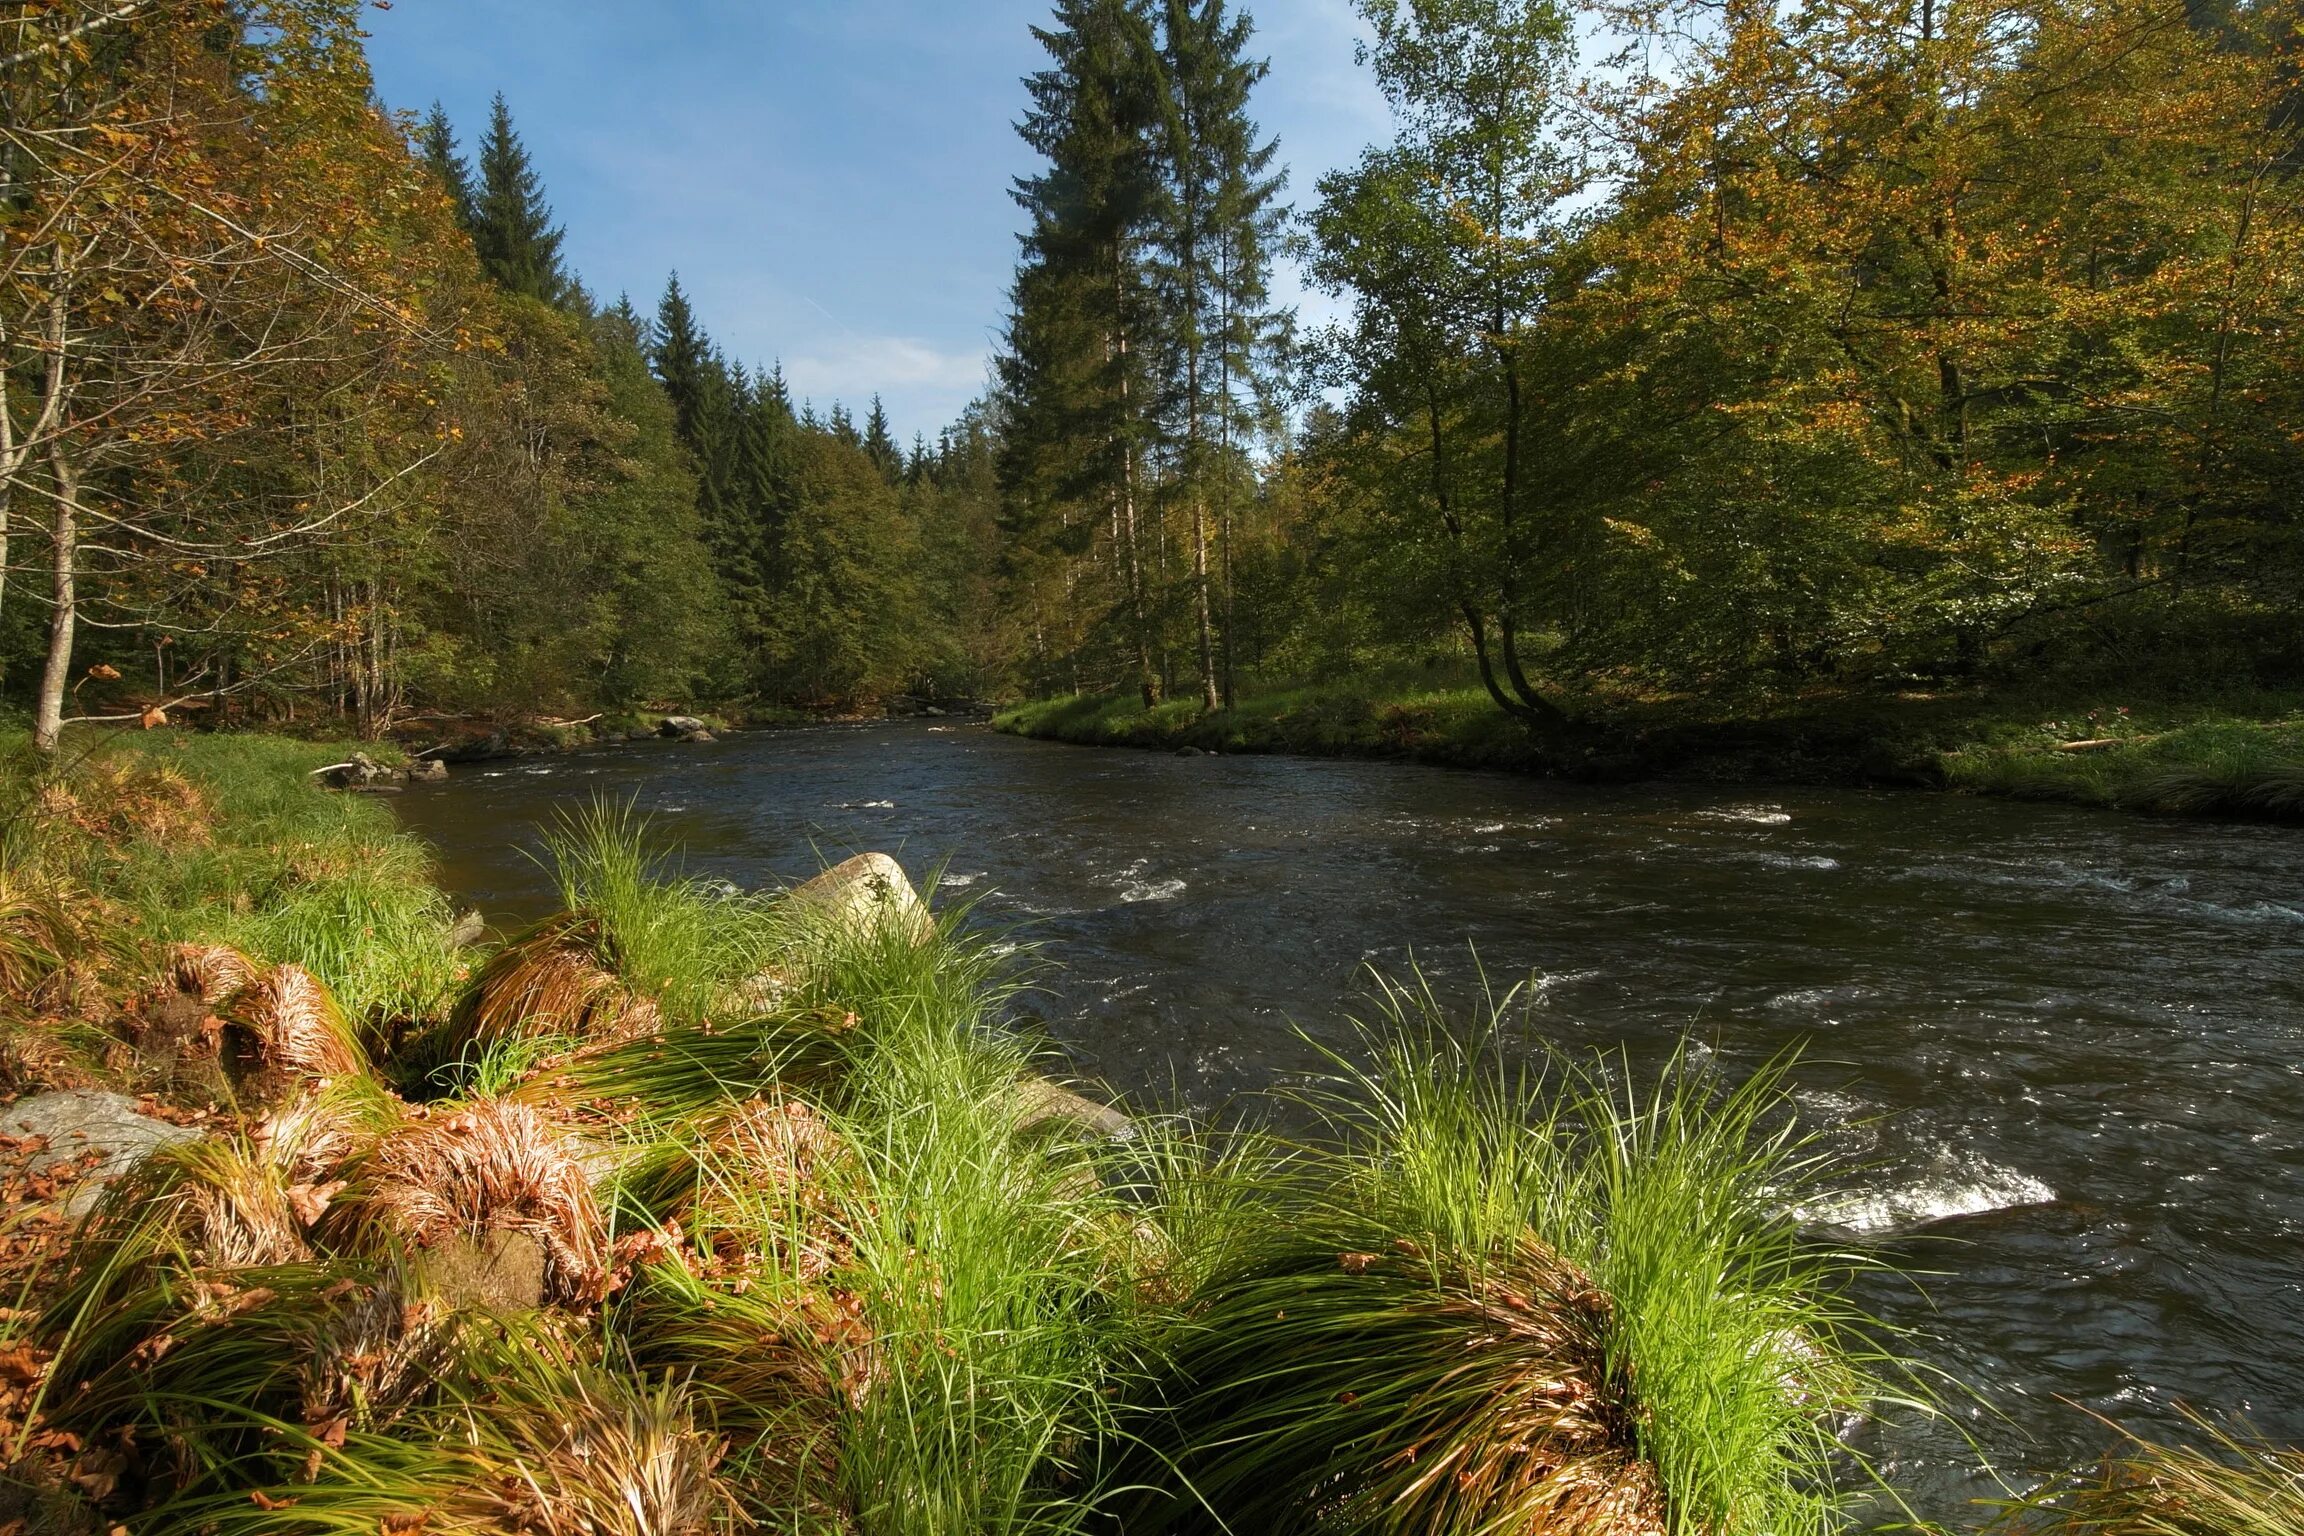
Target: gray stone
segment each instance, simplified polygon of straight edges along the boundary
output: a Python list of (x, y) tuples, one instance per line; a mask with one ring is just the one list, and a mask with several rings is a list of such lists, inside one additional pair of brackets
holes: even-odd
[(364, 752), (355, 752), (346, 760), (314, 771), (314, 775), (331, 787), (342, 789), (366, 789), (397, 784), (409, 777), (408, 770), (386, 766)]
[(1017, 1125), (1024, 1130), (1050, 1124), (1072, 1126), (1104, 1139), (1127, 1140), (1136, 1133), (1131, 1117), (1112, 1107), (1095, 1101), (1052, 1080), (1034, 1076), (1020, 1080), (1016, 1089)]
[(933, 929), (929, 911), (898, 863), (887, 854), (874, 852), (858, 855), (795, 888), (790, 894), (791, 901), (815, 908), (839, 926), (863, 929), (879, 923), (895, 923), (916, 942), (925, 941)]
[(76, 1216), (93, 1205), (108, 1182), (126, 1174), (153, 1151), (198, 1139), (199, 1132), (142, 1114), (137, 1101), (122, 1094), (92, 1090), (71, 1090), (36, 1094), (0, 1111), (0, 1135), (23, 1140), (38, 1138), (46, 1145), (26, 1159), (27, 1172), (41, 1173), (97, 1155), (91, 1167), (63, 1194), (61, 1209)]
[(448, 937), (448, 944), (453, 949), (471, 948), (482, 943), (488, 938), (490, 929), (483, 915), (477, 909), (460, 915)]
[(435, 783), (446, 782), (450, 776), (447, 764), (436, 760), (418, 758), (410, 763), (407, 770), (407, 777), (411, 783)]
[(674, 738), (684, 738), (709, 730), (704, 721), (695, 717), (680, 715), (664, 717), (658, 728), (658, 735)]
[(682, 734), (679, 739), (684, 743), (695, 744), (710, 744), (717, 739), (709, 730), (699, 729)]

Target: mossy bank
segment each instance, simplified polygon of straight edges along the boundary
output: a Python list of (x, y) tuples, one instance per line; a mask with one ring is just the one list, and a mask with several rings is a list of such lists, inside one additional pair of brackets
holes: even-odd
[(1023, 704), (995, 716), (994, 727), (1014, 734), (1082, 744), (1173, 750), (1348, 756), (1529, 772), (1585, 780), (1673, 777), (1705, 780), (1914, 786), (2138, 811), (2304, 822), (2304, 697), (2262, 693), (2201, 700), (2130, 698), (2108, 689), (2086, 694), (1973, 693), (1811, 696), (1753, 700), (1736, 711), (1689, 699), (1595, 699), (1568, 731), (1539, 735), (1505, 714), (1477, 687), (1398, 676), (1248, 692), (1229, 710), (1205, 713), (1194, 700), (1169, 701), (1147, 709), (1134, 696), (1082, 695)]

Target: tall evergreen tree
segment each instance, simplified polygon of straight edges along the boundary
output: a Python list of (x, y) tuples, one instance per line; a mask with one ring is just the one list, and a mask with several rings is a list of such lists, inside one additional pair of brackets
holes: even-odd
[(424, 162), (447, 194), (460, 224), (469, 232), (474, 226), (475, 208), (470, 166), (458, 151), (452, 124), (442, 104), (436, 100), (416, 132), (416, 143)]
[(1166, 0), (1162, 21), (1161, 195), (1153, 230), (1164, 332), (1162, 420), (1180, 496), (1189, 516), (1192, 608), (1204, 707), (1212, 711), (1229, 700), (1229, 684), (1220, 685), (1210, 553), (1212, 531), (1228, 552), (1232, 433), (1238, 422), (1232, 390), (1236, 374), (1255, 382), (1266, 352), (1254, 342), (1270, 332), (1267, 291), (1268, 250), (1280, 216), (1275, 201), (1284, 179), (1272, 173), (1278, 143), (1263, 139), (1249, 114), (1250, 93), (1268, 72), (1268, 64), (1245, 55), (1253, 27), (1247, 15), (1228, 15), (1225, 0)]
[(1146, 0), (1061, 0), (1052, 26), (1034, 30), (1051, 64), (1026, 80), (1031, 105), (1018, 131), (1047, 164), (1037, 175), (1019, 180), (1013, 194), (1030, 219), (1012, 298), (1007, 350), (999, 366), (1011, 447), (1005, 474), (1021, 513), (1015, 531), (1065, 588), (1047, 605), (1062, 617), (1079, 608), (1071, 563), (1096, 544), (1095, 527), (1105, 524), (1130, 666), (1148, 705), (1160, 696), (1143, 526), (1149, 509), (1140, 483), (1151, 405), (1146, 366), (1152, 321), (1144, 249), (1145, 227), (1157, 193), (1152, 141), (1157, 118), (1157, 61)]
[(476, 250), (486, 273), (505, 289), (554, 305), (569, 303), (576, 289), (565, 269), (561, 253), (564, 231), (553, 223), (540, 180), (513, 125), (506, 98), (499, 92), (492, 101), (490, 124), (480, 146), (479, 181), (470, 222)]
[(880, 396), (875, 392), (864, 432), (863, 447), (867, 455), (879, 468), (892, 485), (897, 483), (903, 475), (903, 457), (894, 440), (891, 427)]

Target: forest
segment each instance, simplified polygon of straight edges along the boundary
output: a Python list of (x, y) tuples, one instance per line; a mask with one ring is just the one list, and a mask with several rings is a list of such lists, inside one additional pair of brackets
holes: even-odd
[[(986, 395), (933, 441), (894, 442), (884, 411), (795, 403), (777, 368), (726, 355), (673, 276), (652, 309), (585, 289), (504, 100), (476, 133), (377, 102), (352, 0), (173, 0), (120, 8), (14, 3), (0, 22), (5, 261), (0, 267), (0, 687), (50, 747), (67, 720), (341, 723), (373, 736), (412, 716), (539, 717), (684, 704), (861, 713), (896, 697), (1019, 699), (1085, 694), (1226, 711), (1244, 691), (1418, 669), (1475, 683), (1497, 715), (1542, 737), (1636, 699), (1688, 699), (1719, 713), (1816, 688), (1859, 697), (2059, 677), (2150, 692), (2293, 692), (2304, 572), (2304, 96), (2289, 10), (2237, 0), (1849, 0), (1781, 7), (1666, 0), (1358, 0), (1365, 64), (1394, 110), (1394, 136), (1294, 190), (1252, 99), (1269, 72), (1247, 12), (1218, 0), (1061, 0), (1017, 124), (1038, 168), (1018, 182), (1019, 262)], [(1274, 298), (1276, 264), (1295, 262), (1338, 318), (1311, 326)]]

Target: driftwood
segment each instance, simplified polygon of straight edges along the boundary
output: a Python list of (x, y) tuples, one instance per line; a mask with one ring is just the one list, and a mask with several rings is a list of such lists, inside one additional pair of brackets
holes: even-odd
[(2056, 749), (2061, 752), (2076, 753), (2106, 750), (2125, 744), (2123, 738), (2099, 738), (2059, 743)]

